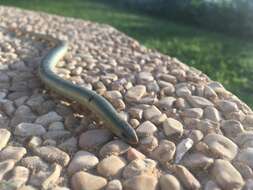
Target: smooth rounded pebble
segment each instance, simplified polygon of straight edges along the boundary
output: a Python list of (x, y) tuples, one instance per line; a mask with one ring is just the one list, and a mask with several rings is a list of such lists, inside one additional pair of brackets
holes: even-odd
[(69, 175), (73, 175), (72, 174), (77, 172), (81, 170), (84, 171), (88, 170), (94, 167), (98, 164), (99, 161), (97, 157), (93, 154), (89, 152), (85, 151), (78, 151), (74, 156), (74, 157), (71, 161), (68, 167), (68, 171)]
[(12, 146), (8, 146), (0, 152), (0, 161), (11, 159), (16, 161), (17, 162), (21, 160), (23, 156), (27, 153), (26, 149), (23, 147), (16, 147)]
[(122, 190), (123, 188), (121, 183), (120, 180), (114, 179), (116, 180), (113, 180), (109, 182), (108, 183), (105, 190)]
[(218, 134), (208, 134), (203, 140), (208, 146), (209, 149), (211, 153), (212, 157), (217, 158), (223, 158), (229, 160), (233, 160), (236, 155), (238, 151), (238, 146), (232, 141), (226, 137)]
[(231, 139), (235, 139), (239, 133), (244, 132), (244, 129), (242, 125), (239, 121), (235, 120), (225, 120), (221, 122), (221, 128), (224, 132), (224, 135), (229, 138)]
[(108, 181), (104, 178), (99, 176), (93, 175), (89, 173), (81, 171), (74, 174), (71, 179), (71, 186), (73, 190), (100, 190), (106, 186), (107, 182)]
[(204, 190), (222, 190), (214, 181), (210, 180), (205, 184), (205, 186)]
[(66, 166), (69, 162), (70, 158), (69, 155), (56, 147), (52, 146), (41, 146), (43, 147), (38, 147), (34, 150), (37, 155), (50, 162), (55, 162), (61, 164), (59, 165)]
[(37, 156), (30, 156), (23, 158), (21, 161), (21, 165), (34, 171), (38, 171), (42, 170), (43, 171), (47, 171), (49, 167), (49, 164), (48, 164), (39, 157)]
[(103, 146), (100, 150), (100, 152), (99, 152), (102, 157), (105, 157), (111, 155), (120, 155), (125, 153), (129, 150), (130, 146), (124, 142), (120, 140), (114, 140), (112, 141), (111, 141)]
[(136, 131), (138, 135), (139, 136), (141, 137), (150, 136), (157, 131), (157, 127), (152, 123), (150, 121), (146, 121), (140, 125), (136, 130)]
[(101, 146), (111, 140), (113, 136), (111, 132), (109, 130), (105, 129), (96, 129), (92, 130), (88, 130), (87, 132), (82, 133), (79, 139), (79, 146), (83, 149), (93, 148), (97, 148), (97, 147)]
[(188, 96), (187, 99), (190, 104), (195, 108), (204, 108), (208, 106), (213, 106), (213, 103), (208, 100), (205, 98), (198, 96)]
[(172, 160), (176, 151), (176, 147), (174, 143), (170, 141), (166, 140), (162, 140), (158, 146), (152, 153), (153, 157), (158, 160), (162, 163), (164, 163), (168, 162)]
[(221, 115), (219, 111), (214, 107), (213, 106), (209, 106), (205, 108), (204, 111), (204, 118), (207, 119), (211, 120), (212, 121), (219, 122), (221, 119)]
[(149, 159), (135, 159), (126, 166), (123, 171), (123, 177), (127, 179), (127, 178), (131, 178), (131, 177), (143, 174), (150, 175), (152, 175), (155, 171), (157, 163), (153, 160)]
[(211, 173), (211, 175), (215, 181), (221, 188), (226, 189), (239, 189), (245, 184), (241, 175), (233, 166), (229, 161), (220, 159), (216, 159), (218, 160), (215, 160)]
[(125, 159), (117, 156), (112, 155), (108, 157), (101, 160), (97, 166), (97, 172), (101, 175), (107, 178), (116, 177), (120, 177), (122, 170), (126, 165), (126, 163)]
[(163, 127), (165, 135), (167, 136), (171, 136), (175, 135), (180, 137), (183, 133), (183, 127), (182, 123), (175, 119), (171, 118), (167, 118), (163, 123)]
[(12, 160), (6, 160), (2, 162), (0, 162), (0, 181), (4, 178), (5, 174), (11, 170), (12, 170), (15, 164), (16, 163)]
[(182, 187), (180, 183), (175, 176), (168, 174), (164, 175), (162, 175), (159, 179), (159, 185), (161, 189), (162, 190), (169, 190), (167, 189), (176, 190), (182, 190)]
[(247, 148), (240, 150), (236, 158), (239, 161), (248, 165), (252, 168), (253, 168), (253, 148)]
[(0, 141), (0, 151), (6, 146), (10, 138), (11, 134), (7, 129), (0, 129), (0, 138), (1, 136)]
[(200, 169), (205, 170), (211, 166), (213, 164), (214, 160), (213, 158), (208, 157), (205, 155), (201, 153), (193, 153), (185, 156), (182, 161), (183, 165), (187, 167), (188, 169), (195, 170)]
[(236, 144), (241, 148), (245, 148), (250, 147), (252, 146), (249, 146), (253, 140), (253, 131), (244, 131), (246, 132), (239, 133), (235, 139)]
[(156, 177), (148, 175), (137, 175), (139, 176), (135, 176), (125, 181), (124, 181), (123, 185), (123, 189), (126, 190), (156, 190), (158, 186), (158, 181)]
[(225, 114), (238, 111), (238, 107), (236, 103), (226, 100), (221, 100), (217, 102), (218, 109), (219, 109)]
[(13, 169), (12, 174), (12, 176), (8, 181), (12, 183), (12, 185), (13, 185), (18, 189), (28, 181), (29, 177), (29, 169), (26, 168), (22, 166), (17, 166)]
[(143, 115), (145, 120), (149, 120), (156, 116), (158, 116), (162, 114), (160, 110), (155, 106), (152, 106), (144, 110)]
[(126, 100), (130, 102), (133, 101), (137, 101), (141, 99), (146, 92), (146, 87), (142, 85), (138, 85), (136, 86), (135, 86), (129, 89), (126, 94), (125, 97)]
[(49, 176), (43, 181), (41, 185), (42, 189), (48, 189), (54, 187), (60, 176), (62, 168), (59, 164), (55, 163), (52, 166), (52, 170)]
[(144, 159), (146, 156), (140, 152), (136, 149), (131, 147), (127, 152), (127, 160), (130, 161), (137, 159)]
[(189, 189), (193, 190), (197, 189), (196, 190), (201, 188), (201, 184), (199, 182), (189, 170), (185, 167), (181, 165), (175, 165), (173, 169), (173, 173), (179, 180), (184, 186), (185, 187)]
[(192, 139), (188, 138), (185, 138), (187, 139), (183, 139), (181, 142), (180, 141), (176, 147), (176, 150), (175, 163), (179, 163), (184, 156), (192, 147), (194, 143)]
[(203, 115), (203, 109), (199, 108), (187, 108), (189, 109), (185, 109), (181, 114), (181, 116), (185, 117), (196, 118), (198, 119), (202, 117)]
[(52, 111), (48, 113), (38, 117), (35, 121), (35, 123), (40, 124), (44, 126), (48, 126), (50, 123), (60, 121), (62, 120), (62, 117), (55, 112), (53, 111)]
[(40, 136), (46, 133), (46, 131), (44, 127), (42, 125), (29, 123), (21, 123), (19, 124), (15, 127), (15, 129), (14, 134), (18, 136), (26, 137), (31, 136)]

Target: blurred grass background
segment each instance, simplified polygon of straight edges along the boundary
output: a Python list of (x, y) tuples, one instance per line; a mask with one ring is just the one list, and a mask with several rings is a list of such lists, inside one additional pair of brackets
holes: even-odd
[(151, 16), (140, 11), (129, 7), (125, 8), (119, 0), (41, 0), (0, 0), (1, 5), (15, 6), (21, 8), (52, 13), (64, 16), (80, 18), (97, 22), (109, 24), (122, 31), (132, 37), (136, 39), (149, 48), (156, 49), (161, 52), (170, 56), (176, 57), (185, 63), (201, 70), (208, 75), (211, 79), (219, 81), (228, 89), (253, 108), (253, 40), (249, 38), (240, 38), (240, 36), (232, 36), (213, 32), (184, 24), (181, 22), (167, 20), (160, 17)]

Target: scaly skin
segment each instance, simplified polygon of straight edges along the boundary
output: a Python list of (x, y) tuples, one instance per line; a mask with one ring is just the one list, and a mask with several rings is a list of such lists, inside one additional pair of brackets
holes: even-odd
[(119, 117), (117, 112), (109, 102), (104, 98), (93, 91), (82, 87), (77, 86), (68, 81), (64, 80), (58, 76), (53, 72), (53, 69), (60, 59), (64, 56), (66, 52), (68, 47), (67, 42), (60, 41), (57, 46), (50, 51), (45, 57), (42, 61), (39, 68), (39, 77), (49, 88), (63, 96), (76, 101), (93, 111), (104, 123), (113, 133), (121, 138), (127, 142), (131, 144), (138, 144), (138, 138), (134, 129), (125, 121)]

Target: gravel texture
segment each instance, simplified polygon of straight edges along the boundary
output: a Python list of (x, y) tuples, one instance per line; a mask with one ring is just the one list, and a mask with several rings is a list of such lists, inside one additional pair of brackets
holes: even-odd
[[(101, 189), (114, 190), (164, 190), (171, 186), (175, 189), (225, 189), (253, 189), (253, 112), (249, 107), (228, 91), (219, 83), (211, 80), (203, 73), (182, 63), (177, 59), (146, 48), (133, 39), (109, 26), (81, 20), (56, 16), (0, 6), (0, 162), (0, 189), (11, 189), (34, 190), (38, 189), (75, 190), (97, 190)], [(124, 119), (128, 120), (136, 130), (140, 140), (138, 145), (133, 147), (120, 140), (104, 127), (89, 110), (65, 99), (61, 96), (49, 91), (40, 81), (37, 75), (37, 68), (44, 55), (54, 46), (56, 42), (35, 38), (31, 34), (20, 35), (14, 33), (14, 28), (32, 32), (46, 34), (55, 38), (69, 41), (69, 50), (63, 60), (59, 62), (56, 71), (59, 76), (74, 83), (94, 90), (109, 100)]]

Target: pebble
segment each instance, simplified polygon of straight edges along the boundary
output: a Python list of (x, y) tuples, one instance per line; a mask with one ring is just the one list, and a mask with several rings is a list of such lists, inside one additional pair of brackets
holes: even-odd
[(54, 122), (50, 124), (48, 128), (49, 131), (53, 131), (64, 130), (64, 124), (61, 122)]
[(38, 117), (35, 122), (35, 123), (40, 124), (44, 126), (48, 126), (50, 123), (60, 121), (62, 120), (62, 117), (55, 112), (53, 111), (52, 111), (48, 113)]
[(127, 160), (130, 161), (137, 159), (144, 159), (146, 156), (140, 152), (136, 149), (131, 147), (127, 152)]
[(187, 86), (182, 86), (184, 87), (177, 88), (176, 91), (176, 95), (179, 97), (187, 97), (191, 95), (191, 91), (189, 90)]
[(135, 118), (141, 120), (143, 115), (143, 110), (138, 108), (130, 108), (129, 111), (129, 115), (133, 118)]
[(237, 169), (244, 179), (252, 179), (253, 177), (253, 171), (250, 166), (243, 162), (242, 162), (235, 160), (236, 161), (232, 161), (234, 162), (232, 163), (235, 168)]
[(38, 95), (34, 96), (33, 96), (28, 99), (26, 103), (29, 107), (30, 106), (33, 111), (36, 111), (37, 109), (37, 107), (41, 106), (44, 101), (45, 101), (43, 96), (41, 95), (38, 96)]
[(194, 144), (195, 144), (202, 140), (204, 136), (202, 132), (199, 130), (191, 130), (191, 131), (188, 136), (189, 138), (193, 140)]
[(239, 121), (233, 120), (225, 120), (221, 122), (221, 128), (224, 132), (224, 135), (229, 138), (231, 139), (235, 139), (239, 133), (244, 132), (244, 129), (242, 125)]
[(15, 161), (16, 162), (20, 161), (22, 158), (27, 152), (25, 148), (23, 147), (8, 146), (0, 152), (0, 161), (11, 159)]
[(2, 109), (7, 115), (11, 117), (13, 114), (15, 110), (15, 107), (13, 102), (9, 100), (5, 100), (0, 102), (0, 107), (1, 105)]
[(140, 137), (144, 137), (153, 135), (157, 130), (157, 128), (154, 124), (149, 121), (145, 121), (144, 123), (140, 124), (138, 128), (136, 130), (138, 136)]
[(28, 181), (29, 177), (29, 169), (26, 168), (22, 166), (17, 166), (13, 169), (12, 174), (12, 176), (8, 181), (18, 189), (22, 186)]
[(241, 162), (246, 164), (252, 168), (253, 168), (253, 148), (247, 148), (240, 150), (238, 154), (237, 155), (236, 159)]
[(104, 95), (105, 97), (106, 98), (110, 101), (114, 101), (116, 99), (121, 99), (122, 98), (122, 94), (118, 91), (116, 90), (112, 90), (114, 91), (106, 91)]
[(120, 180), (114, 179), (116, 180), (110, 180), (112, 181), (108, 182), (108, 184), (105, 190), (122, 190), (123, 188), (121, 183)]
[(57, 148), (53, 146), (41, 146), (43, 147), (38, 147), (34, 150), (35, 154), (36, 154), (46, 160), (50, 162), (54, 162), (58, 163), (63, 166), (66, 166), (69, 162), (70, 158), (69, 155)]
[(252, 179), (248, 179), (250, 180), (247, 180), (243, 188), (243, 190), (252, 190), (253, 188), (253, 180)]
[(71, 137), (71, 132), (66, 130), (59, 130), (55, 131), (50, 131), (46, 132), (43, 136), (43, 139), (48, 139), (58, 141), (56, 140), (67, 139), (70, 137)]
[(140, 140), (140, 149), (145, 152), (148, 153), (146, 152), (150, 152), (154, 150), (158, 145), (158, 140), (157, 138), (153, 136), (148, 136), (150, 137), (145, 137), (141, 139)]
[(184, 156), (192, 147), (194, 143), (192, 139), (188, 138), (184, 139), (176, 146), (176, 151), (175, 162), (176, 164), (179, 163)]
[(161, 190), (168, 190), (168, 188), (174, 190), (181, 190), (183, 189), (180, 183), (176, 177), (172, 175), (168, 174), (164, 175), (162, 175), (159, 179), (159, 183)]
[(247, 129), (253, 129), (253, 114), (249, 114), (245, 116), (242, 122), (243, 126)]
[(132, 177), (134, 176), (143, 175), (141, 174), (152, 175), (154, 173), (155, 173), (156, 166), (157, 164), (154, 160), (148, 159), (136, 159), (132, 161), (124, 168), (123, 175), (123, 177), (127, 179)]
[(156, 177), (147, 175), (138, 175), (124, 181), (123, 185), (123, 189), (126, 190), (156, 190), (158, 186), (158, 181)]
[(121, 175), (121, 173), (126, 164), (126, 162), (123, 158), (116, 156), (112, 155), (108, 157), (107, 157), (100, 161), (98, 165), (97, 166), (97, 170), (98, 174), (99, 174), (107, 178), (111, 178), (120, 177)]
[(204, 118), (207, 119), (211, 120), (212, 121), (219, 122), (221, 120), (221, 116), (219, 112), (215, 107), (211, 106), (207, 106), (204, 110)]
[(33, 113), (29, 107), (25, 105), (20, 105), (22, 106), (18, 107), (14, 114), (13, 119), (12, 117), (10, 125), (14, 127), (18, 125), (18, 124), (23, 122), (28, 123), (32, 123), (36, 118), (35, 114)]
[(149, 120), (156, 116), (157, 116), (161, 115), (161, 111), (155, 106), (152, 106), (144, 110), (143, 115), (145, 120)]
[(37, 156), (30, 156), (23, 158), (21, 161), (21, 165), (25, 167), (30, 169), (35, 172), (40, 171), (47, 171), (49, 167), (49, 164), (48, 164), (39, 157)]
[(172, 96), (168, 97), (162, 97), (156, 104), (159, 109), (164, 111), (168, 110), (172, 108), (174, 103), (176, 100), (176, 98)]
[(213, 103), (206, 99), (202, 97), (198, 96), (188, 96), (187, 99), (190, 104), (195, 108), (204, 108), (208, 106), (213, 106)]
[(128, 90), (125, 96), (125, 98), (128, 102), (139, 101), (146, 93), (146, 87), (142, 85), (138, 85), (136, 86), (135, 86), (129, 89)]
[(74, 174), (71, 179), (71, 186), (73, 190), (100, 190), (106, 186), (107, 182), (108, 181), (104, 178), (99, 176), (93, 175), (89, 173), (81, 171)]
[(59, 148), (64, 151), (71, 155), (77, 151), (78, 147), (77, 143), (78, 144), (77, 138), (73, 137), (70, 138), (65, 140), (60, 144), (58, 145), (58, 149)]
[(129, 124), (130, 122), (130, 124), (134, 129), (138, 127), (140, 124), (140, 122), (136, 119), (130, 119)]
[(89, 130), (86, 132), (82, 133), (79, 139), (79, 145), (82, 149), (95, 148), (99, 147), (103, 145), (112, 139), (113, 135), (112, 134), (109, 130), (105, 129), (92, 129), (94, 130)]
[[(250, 145), (253, 140), (253, 131), (244, 131), (246, 132), (239, 133), (235, 139), (236, 144), (240, 147), (243, 148), (245, 147), (246, 149), (248, 146), (249, 145)], [(250, 146), (249, 147), (253, 147), (252, 145)]]
[(100, 149), (99, 153), (102, 157), (111, 156), (109, 155), (114, 155), (119, 156), (125, 153), (129, 150), (130, 146), (122, 141), (120, 140), (113, 140), (106, 144)]
[(201, 188), (201, 184), (199, 182), (194, 176), (188, 169), (181, 165), (175, 165), (173, 168), (173, 174), (175, 174), (175, 175), (183, 185), (185, 188), (193, 190), (196, 190)]
[(6, 129), (1, 129), (0, 127), (0, 138), (1, 136), (0, 141), (0, 151), (6, 146), (11, 136), (11, 133)]
[(164, 163), (168, 162), (172, 160), (174, 156), (176, 151), (176, 147), (174, 143), (170, 141), (166, 140), (162, 140), (158, 146), (152, 153), (153, 157), (157, 160), (158, 160), (162, 163)]
[(176, 136), (181, 137), (183, 133), (183, 127), (182, 123), (175, 119), (171, 118), (167, 118), (163, 123), (163, 127), (165, 135), (169, 137), (170, 136)]
[(204, 170), (208, 169), (213, 163), (214, 161), (214, 159), (207, 156), (201, 153), (190, 153), (192, 154), (187, 154), (183, 159), (181, 163), (186, 167), (191, 170), (195, 170), (195, 171), (199, 169)]
[(57, 182), (60, 176), (62, 168), (61, 166), (55, 163), (52, 166), (53, 170), (52, 168), (52, 171), (48, 177), (43, 181), (41, 185), (42, 189), (46, 189), (53, 188)]
[(0, 163), (0, 181), (4, 178), (5, 174), (9, 172), (11, 170), (12, 170), (15, 164), (16, 163), (12, 160), (6, 160), (1, 162)]
[(70, 163), (68, 167), (68, 174), (71, 175), (81, 170), (84, 171), (86, 171), (95, 167), (99, 162), (98, 158), (93, 154), (89, 152), (85, 151), (78, 151), (74, 156)]
[(185, 109), (181, 114), (182, 117), (187, 117), (200, 119), (203, 115), (203, 109), (199, 108), (187, 108), (189, 109)]
[(209, 134), (204, 138), (203, 142), (204, 142), (207, 144), (210, 151), (212, 157), (217, 158), (221, 158), (225, 159), (230, 160), (234, 159), (238, 151), (238, 146), (232, 141), (226, 137), (218, 134)]
[(238, 107), (236, 103), (226, 100), (221, 100), (217, 102), (218, 109), (220, 110), (225, 114), (238, 111)]
[(148, 84), (146, 83), (150, 82), (154, 80), (152, 73), (146, 72), (140, 72), (139, 74), (138, 72), (137, 79), (138, 83), (141, 84)]
[(232, 164), (228, 161), (220, 159), (216, 159), (218, 160), (215, 160), (213, 167), (211, 171), (211, 175), (215, 181), (221, 188), (226, 189), (241, 189), (244, 184), (243, 178), (242, 177), (238, 171), (234, 168)]
[(205, 184), (205, 186), (204, 190), (222, 190), (214, 181), (210, 180)]
[(21, 123), (19, 124), (15, 127), (15, 129), (14, 134), (18, 136), (24, 137), (35, 136), (41, 136), (46, 133), (46, 131), (44, 127), (42, 125), (29, 123)]
[(28, 143), (28, 147), (32, 149), (36, 148), (36, 147), (41, 145), (42, 143), (42, 139), (39, 137), (34, 136), (32, 137), (31, 138)]
[(37, 189), (42, 189), (41, 186), (44, 180), (45, 181), (48, 177), (49, 175), (50, 177), (50, 171), (39, 171), (36, 173), (31, 173), (28, 183), (29, 184), (35, 187), (38, 187), (35, 189), (39, 188)]
[(213, 99), (217, 98), (217, 94), (216, 93), (211, 87), (207, 86), (205, 86), (204, 89), (204, 97), (206, 98)]

